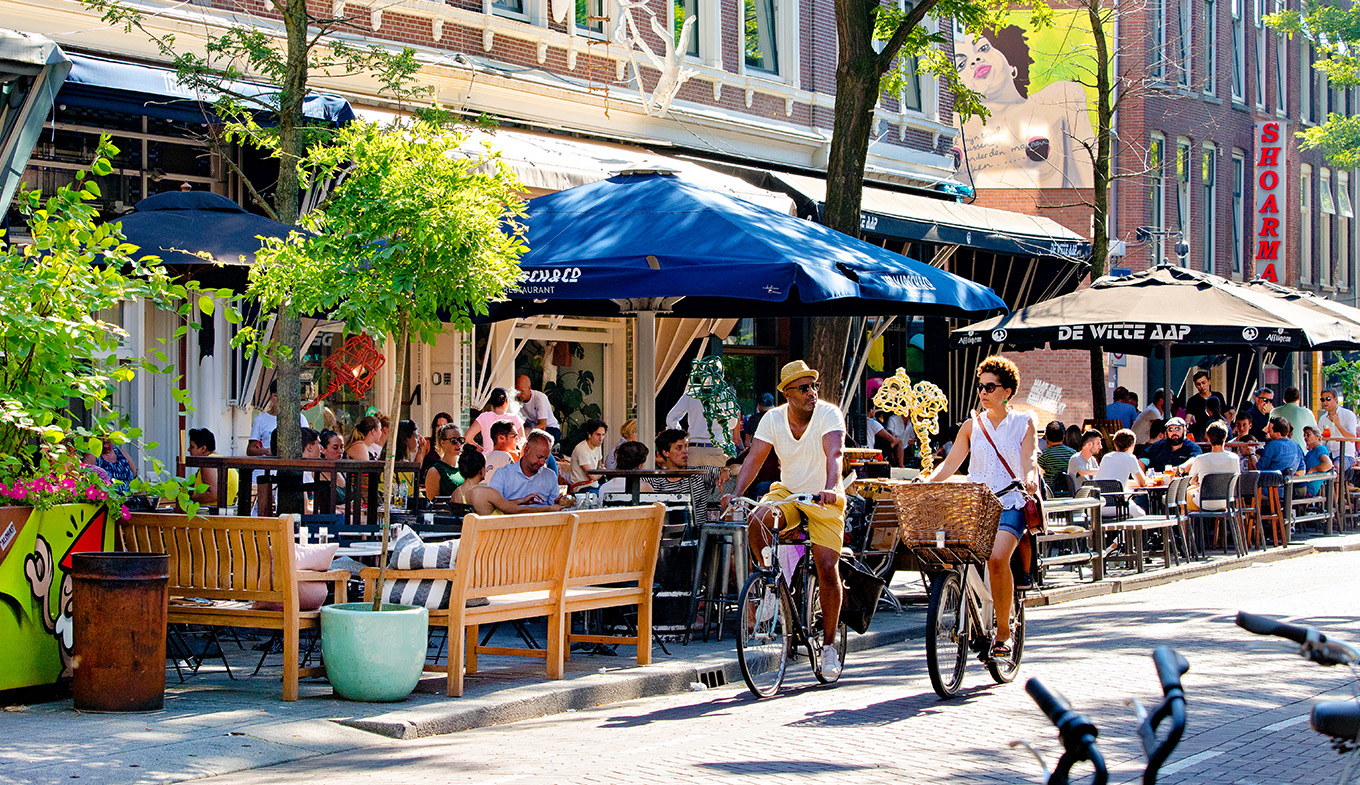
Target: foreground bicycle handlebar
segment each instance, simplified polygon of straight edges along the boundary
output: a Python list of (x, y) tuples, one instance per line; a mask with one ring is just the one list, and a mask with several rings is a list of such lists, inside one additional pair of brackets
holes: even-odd
[(1262, 616), (1238, 611), (1236, 625), (1254, 634), (1281, 637), (1300, 645), (1299, 655), (1323, 666), (1360, 664), (1360, 649), (1341, 641), (1329, 640), (1325, 634), (1315, 629), (1289, 624)]
[(1059, 694), (1050, 690), (1037, 678), (1030, 678), (1025, 685), (1026, 691), (1059, 731), (1064, 750), (1054, 770), (1046, 781), (1050, 785), (1067, 785), (1072, 767), (1081, 761), (1090, 761), (1095, 770), (1092, 781), (1095, 785), (1106, 785), (1108, 775), (1103, 757), (1097, 745), (1098, 729), (1085, 717), (1073, 711), (1067, 700)]

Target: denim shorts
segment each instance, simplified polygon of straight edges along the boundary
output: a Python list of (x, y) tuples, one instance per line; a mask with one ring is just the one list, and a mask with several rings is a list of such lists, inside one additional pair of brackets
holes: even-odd
[(1023, 539), (1026, 532), (1026, 527), (1024, 509), (1003, 509), (1000, 518), (998, 531), (1006, 531), (1012, 534), (1018, 539)]

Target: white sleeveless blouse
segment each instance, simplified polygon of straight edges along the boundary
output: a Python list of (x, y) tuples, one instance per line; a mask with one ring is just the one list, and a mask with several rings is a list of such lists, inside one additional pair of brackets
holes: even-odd
[[(985, 484), (995, 492), (1000, 491), (1016, 479), (1025, 480), (1025, 470), (1021, 464), (1021, 449), (1026, 430), (1032, 428), (1030, 415), (1012, 410), (998, 427), (994, 428), (985, 412), (972, 420), (974, 431), (970, 438), (969, 480)], [(1004, 509), (1021, 509), (1025, 502), (1023, 494), (1018, 491), (1013, 491), (1000, 498)], [(977, 432), (978, 427), (985, 428), (1006, 462), (1017, 474), (1013, 476), (997, 457), (997, 453), (984, 435)]]

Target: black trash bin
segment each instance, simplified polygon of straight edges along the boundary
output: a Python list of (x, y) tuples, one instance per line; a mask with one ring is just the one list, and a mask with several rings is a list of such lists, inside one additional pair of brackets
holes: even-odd
[(164, 703), (169, 555), (162, 554), (122, 553), (85, 553), (72, 555), (73, 603), (74, 709), (99, 712), (134, 712), (162, 710)]

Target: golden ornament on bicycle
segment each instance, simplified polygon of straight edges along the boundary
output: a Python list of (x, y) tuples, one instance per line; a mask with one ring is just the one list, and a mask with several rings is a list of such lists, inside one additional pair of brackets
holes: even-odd
[(917, 382), (914, 386), (903, 368), (899, 368), (894, 376), (886, 379), (873, 398), (874, 405), (881, 410), (907, 418), (911, 424), (920, 444), (919, 450), (922, 474), (928, 474), (933, 468), (934, 461), (929, 439), (939, 432), (938, 415), (947, 409), (947, 398), (939, 387), (927, 381)]

